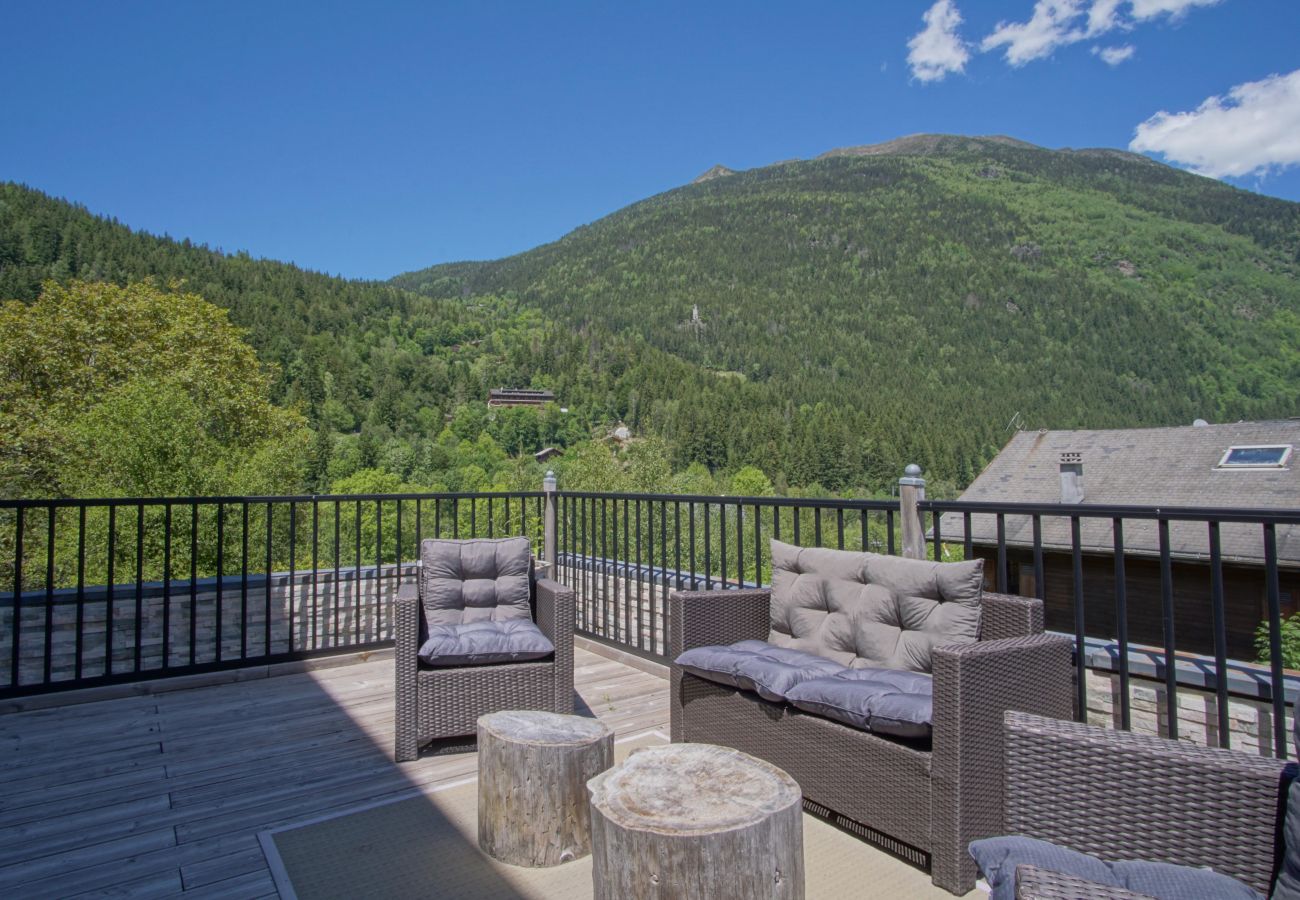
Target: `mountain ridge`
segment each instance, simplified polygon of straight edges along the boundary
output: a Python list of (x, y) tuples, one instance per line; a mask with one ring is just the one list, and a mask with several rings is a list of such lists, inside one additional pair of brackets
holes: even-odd
[[(17, 185), (0, 185), (0, 298), (31, 301), (44, 280), (176, 280), (230, 311), (263, 361), (279, 366), (272, 399), (302, 409), (321, 435), (320, 483), (361, 466), (382, 466), (401, 477), (438, 471), (429, 442), (449, 420), (466, 440), (489, 431), (515, 454), (582, 438), (616, 420), (663, 441), (676, 468), (695, 462), (728, 472), (755, 464), (780, 485), (885, 491), (907, 462), (920, 462), (936, 484), (965, 485), (1002, 444), (1013, 416), (1027, 428), (1126, 427), (1288, 416), (1300, 402), (1300, 205), (1246, 192), (1119, 151), (1046, 150), (1007, 140), (914, 136), (889, 152), (825, 157), (740, 171), (651, 196), (544, 245), (502, 260), (443, 264), (380, 283), (348, 281), (139, 232)], [(503, 385), (552, 388), (571, 412), (530, 423), (485, 409), (486, 388)]]
[[(399, 276), (392, 283), (432, 296), (505, 295), (574, 330), (594, 326), (644, 337), (648, 344), (687, 361), (768, 386), (787, 406), (836, 408), (869, 436), (873, 454), (895, 462), (916, 460), (960, 481), (969, 479), (1006, 439), (1001, 427), (1018, 411), (1029, 427), (1121, 427), (1291, 415), (1300, 403), (1300, 362), (1286, 335), (1300, 336), (1300, 204), (1246, 192), (1124, 151), (1102, 148), (1049, 150), (1004, 136), (913, 135), (893, 141), (742, 171), (653, 195), (525, 253), (494, 261), (440, 265)], [(671, 432), (688, 404), (662, 396), (646, 418), (654, 429)], [(696, 305), (710, 328), (683, 328)]]

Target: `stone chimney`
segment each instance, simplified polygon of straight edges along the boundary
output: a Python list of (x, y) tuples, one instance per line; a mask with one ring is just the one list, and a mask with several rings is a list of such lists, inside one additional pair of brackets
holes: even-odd
[(1074, 504), (1083, 503), (1084, 497), (1082, 455), (1078, 452), (1063, 452), (1060, 456), (1060, 503), (1065, 504)]

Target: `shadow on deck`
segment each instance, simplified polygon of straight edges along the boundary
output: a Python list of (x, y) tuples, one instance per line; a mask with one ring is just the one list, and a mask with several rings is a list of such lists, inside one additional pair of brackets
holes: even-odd
[[(449, 743), (427, 749), (417, 761), (399, 765), (393, 761), (393, 665), (390, 653), (369, 660), (282, 676), (0, 714), (0, 896), (32, 898), (109, 896), (255, 899), (279, 896), (258, 834), (397, 798), (416, 796), (431, 804), (434, 792), (475, 776), (477, 762), (471, 742)], [(597, 716), (614, 728), (619, 741), (668, 729), (668, 683), (664, 677), (579, 646), (574, 659), (579, 713)], [(928, 894), (932, 889), (928, 876), (856, 840), (863, 873), (888, 869), (885, 880)], [(493, 896), (516, 894), (503, 882)]]

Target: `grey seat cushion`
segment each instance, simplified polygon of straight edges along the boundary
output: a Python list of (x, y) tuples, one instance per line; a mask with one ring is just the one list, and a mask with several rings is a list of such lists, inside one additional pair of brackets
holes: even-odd
[(1164, 900), (1203, 900), (1207, 898), (1262, 900), (1263, 896), (1242, 882), (1211, 870), (1158, 862), (1132, 861), (1109, 862), (1044, 841), (1022, 836), (1004, 836), (973, 841), (968, 849), (991, 887), (991, 900), (1015, 900), (1015, 866), (1026, 864)]
[[(1283, 827), (1284, 853), (1272, 896), (1278, 900), (1300, 900), (1300, 779), (1292, 783), (1288, 789), (1287, 800)], [(1300, 716), (1296, 716), (1293, 727), (1294, 748), (1300, 756)]]
[(455, 540), (427, 539), (421, 545), (420, 593), (428, 626), (490, 620), (531, 619), (531, 564), (530, 545), (527, 538), (519, 538)]
[(554, 645), (530, 619), (515, 619), (495, 621), (485, 620), (456, 624), (430, 625), (428, 636), (417, 654), (425, 665), (439, 667), (494, 664), (542, 659), (554, 653)]
[(773, 566), (770, 643), (818, 654), (850, 667), (888, 668), (932, 672), (932, 650), (939, 645), (974, 642), (978, 638), (984, 562), (937, 563), (869, 553), (799, 547), (772, 540)]
[(802, 681), (786, 693), (786, 700), (801, 710), (830, 718), (861, 730), (909, 739), (928, 739), (932, 734), (932, 678), (929, 674), (877, 668), (845, 669), (835, 675)]
[(686, 671), (711, 681), (755, 692), (765, 699), (777, 702), (784, 701), (788, 691), (803, 681), (844, 671), (843, 666), (821, 656), (793, 649), (775, 647), (763, 641), (747, 640), (728, 646), (709, 646), (693, 648), (682, 653), (675, 662)]

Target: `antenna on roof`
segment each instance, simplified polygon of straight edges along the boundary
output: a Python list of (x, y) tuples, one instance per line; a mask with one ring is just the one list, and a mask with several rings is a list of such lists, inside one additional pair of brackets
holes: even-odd
[(1016, 411), (1004, 430), (1004, 433), (1018, 427), (1021, 420), (1021, 411)]

